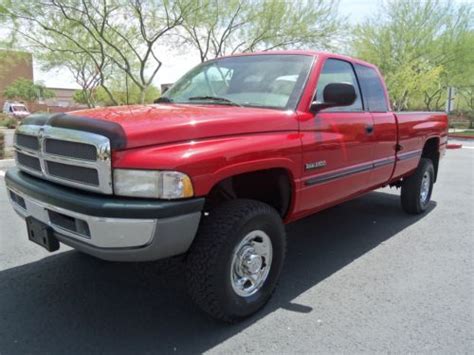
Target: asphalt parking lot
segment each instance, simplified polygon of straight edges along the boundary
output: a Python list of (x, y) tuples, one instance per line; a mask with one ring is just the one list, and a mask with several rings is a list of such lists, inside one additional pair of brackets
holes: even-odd
[(152, 263), (134, 264), (111, 263), (94, 259), (64, 247), (58, 252), (50, 254), (28, 241), (23, 221), (15, 215), (8, 204), (3, 179), (0, 175), (0, 355), (34, 353), (62, 354), (123, 353), (135, 354), (154, 353), (237, 353), (248, 352), (271, 353), (413, 352), (436, 353), (474, 353), (474, 148), (449, 150), (442, 164), (429, 211), (423, 216), (408, 216), (401, 211), (397, 190), (383, 189), (315, 215), (288, 226), (289, 247), (286, 264), (278, 290), (264, 311), (240, 324), (230, 326), (209, 319), (191, 303), (185, 291), (182, 262), (175, 259)]

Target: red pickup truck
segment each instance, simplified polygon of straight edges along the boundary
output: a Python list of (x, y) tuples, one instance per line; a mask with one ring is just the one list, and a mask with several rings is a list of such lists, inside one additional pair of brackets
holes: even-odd
[(447, 116), (442, 113), (395, 113), (391, 111), (386, 87), (376, 66), (346, 56), (308, 51), (283, 51), (232, 56), (209, 61), (194, 68), (173, 85), (155, 104), (91, 109), (68, 114), (32, 115), (16, 130), (15, 143), (17, 167), (8, 171), (5, 178), (12, 207), (26, 220), (29, 239), (52, 251), (58, 249), (60, 242), (99, 258), (118, 261), (147, 261), (184, 254), (186, 263), (186, 277), (190, 295), (201, 308), (216, 318), (232, 322), (253, 314), (267, 302), (276, 286), (285, 256), (285, 224), (387, 185), (401, 187), (401, 205), (406, 212), (413, 214), (423, 213), (428, 206), (438, 171), (439, 159), (445, 152), (447, 140)]

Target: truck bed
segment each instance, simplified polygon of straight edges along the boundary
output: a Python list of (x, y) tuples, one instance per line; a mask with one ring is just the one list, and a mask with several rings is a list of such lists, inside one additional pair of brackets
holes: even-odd
[(446, 113), (440, 112), (395, 112), (398, 128), (398, 144), (397, 161), (393, 176), (393, 180), (397, 180), (401, 177), (414, 170), (418, 166), (419, 159), (405, 159), (413, 153), (421, 158), (423, 143), (430, 139), (436, 140), (439, 146), (440, 154), (444, 154), (446, 148), (448, 131), (448, 119)]

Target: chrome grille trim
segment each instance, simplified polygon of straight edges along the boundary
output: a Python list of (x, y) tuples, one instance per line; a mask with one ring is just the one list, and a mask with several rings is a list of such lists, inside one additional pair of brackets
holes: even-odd
[[(38, 177), (68, 186), (76, 187), (82, 189), (107, 194), (113, 194), (112, 185), (111, 160), (110, 140), (107, 137), (93, 133), (68, 129), (47, 126), (29, 125), (23, 125), (17, 128), (14, 141), (16, 163), (19, 169)], [(63, 155), (58, 155), (46, 152), (45, 145), (46, 139), (51, 139), (95, 146), (97, 153), (96, 160), (94, 161)], [(48, 172), (47, 161), (69, 165), (93, 169), (97, 171), (98, 177), (98, 185), (93, 185), (54, 176)], [(17, 153), (28, 155), (39, 159), (41, 167), (41, 172), (32, 169), (19, 163)], [(20, 145), (17, 139), (17, 134), (27, 135), (37, 137), (39, 141), (39, 150), (33, 150), (27, 147)]]

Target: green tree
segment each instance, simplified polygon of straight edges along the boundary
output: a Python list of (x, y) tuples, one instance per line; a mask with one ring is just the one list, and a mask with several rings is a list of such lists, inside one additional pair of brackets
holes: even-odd
[[(146, 90), (142, 98), (142, 92), (138, 86), (133, 83), (128, 83), (128, 86), (126, 80), (120, 80), (116, 79), (108, 83), (108, 85), (115, 99), (113, 103), (105, 92), (102, 87), (98, 87), (92, 94), (97, 105), (108, 106), (117, 105), (125, 105), (145, 103), (146, 104), (151, 103), (160, 96), (160, 92), (154, 85), (149, 85)], [(77, 97), (80, 101), (82, 94), (77, 94)]]
[(197, 8), (184, 14), (182, 23), (179, 27), (178, 35), (185, 43), (190, 45), (199, 51), (201, 61), (238, 52), (250, 52), (261, 50), (296, 48), (328, 49), (334, 47), (339, 36), (342, 32), (343, 18), (337, 13), (338, 1), (308, 0), (291, 1), (277, 0), (201, 0)]
[(120, 103), (109, 86), (111, 75), (116, 75), (129, 83), (126, 87), (138, 88), (140, 102), (145, 102), (147, 89), (153, 82), (162, 66), (161, 56), (165, 45), (180, 46), (184, 43), (198, 48), (202, 60), (233, 53), (278, 48), (331, 48), (343, 28), (341, 18), (337, 13), (338, 2), (326, 0), (299, 0), (294, 2), (282, 0), (126, 0), (61, 0), (33, 1), (0, 0), (0, 22), (15, 36), (22, 40), (17, 42), (33, 50), (46, 69), (61, 67), (69, 69), (82, 89), (86, 105), (95, 106), (92, 93), (99, 87), (108, 96), (107, 100), (115, 104)]
[[(108, 67), (106, 62), (102, 63), (100, 70), (87, 56), (79, 55), (74, 55), (68, 52), (58, 57), (56, 53), (50, 52), (46, 52), (39, 56), (43, 63), (42, 69), (46, 71), (58, 68), (66, 68), (73, 76), (77, 84), (81, 85), (81, 90), (75, 93), (75, 101), (78, 103), (85, 104), (90, 108), (95, 107), (96, 103), (94, 93), (96, 89), (100, 86), (103, 81), (101, 76), (105, 73)], [(114, 101), (114, 97), (109, 97), (109, 101)], [(109, 94), (111, 94), (110, 90), (107, 88)], [(102, 85), (106, 87), (106, 84)]]
[[(105, 1), (87, 0), (60, 0), (40, 2), (32, 1), (0, 0), (0, 5), (12, 26), (27, 44), (33, 46), (44, 54), (50, 54), (50, 58), (56, 56), (57, 60), (64, 57), (64, 63), (71, 64), (71, 56), (82, 56), (88, 59), (88, 66), (98, 71), (100, 85), (112, 102), (117, 102), (107, 84), (109, 66), (113, 66), (115, 71), (122, 71), (139, 90), (140, 102), (144, 102), (147, 89), (152, 83), (162, 65), (158, 45), (168, 33), (182, 23), (184, 14), (192, 8), (193, 0), (152, 0), (148, 1), (134, 0), (109, 0)], [(78, 63), (73, 63), (76, 71)]]
[(474, 86), (469, 86), (463, 87), (458, 90), (457, 110), (464, 113), (464, 116), (469, 120), (470, 124), (469, 128), (474, 128)]
[(54, 92), (48, 89), (44, 86), (40, 84), (34, 84), (31, 80), (20, 78), (15, 81), (4, 89), (3, 96), (7, 99), (16, 100), (20, 100), (28, 102), (34, 102), (39, 100), (51, 98), (55, 96)]
[(393, 103), (394, 109), (401, 110), (412, 108), (440, 109), (444, 103), (445, 87), (459, 85), (465, 80), (467, 70), (472, 72), (474, 65), (474, 52), (471, 39), (473, 34), (473, 17), (472, 4), (456, 4), (451, 1), (431, 0), (418, 1), (404, 0), (390, 0), (383, 3), (375, 15), (356, 27), (352, 44), (355, 56), (376, 64), (384, 74)]
[[(88, 105), (88, 107), (95, 107), (96, 102), (95, 101), (95, 90), (91, 90), (86, 92), (83, 91), (85, 90), (76, 90), (73, 95), (73, 99), (75, 103), (83, 105)], [(94, 106), (90, 105), (91, 100), (92, 102), (93, 100), (94, 104)]]

